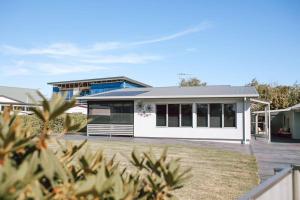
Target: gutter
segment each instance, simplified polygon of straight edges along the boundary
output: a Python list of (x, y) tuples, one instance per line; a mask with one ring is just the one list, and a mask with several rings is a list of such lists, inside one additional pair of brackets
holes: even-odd
[(248, 94), (250, 95), (203, 95), (199, 96), (191, 95), (170, 96), (97, 96), (91, 96), (81, 97), (77, 97), (77, 99), (82, 100), (97, 100), (116, 99), (171, 99), (176, 98), (180, 99), (189, 98), (235, 98), (254, 97), (258, 97), (258, 95)]

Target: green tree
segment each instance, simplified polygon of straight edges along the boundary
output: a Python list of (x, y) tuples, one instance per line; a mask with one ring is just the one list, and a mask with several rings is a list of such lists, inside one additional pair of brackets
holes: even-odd
[(202, 82), (202, 81), (195, 77), (191, 78), (188, 79), (182, 78), (179, 84), (182, 87), (186, 87), (201, 86), (206, 86), (207, 84), (206, 82)]
[(300, 103), (300, 88), (299, 84), (295, 83), (294, 85), (290, 86), (285, 85), (269, 84), (265, 84), (259, 83), (255, 78), (248, 84), (246, 85), (250, 86), (254, 86), (257, 90), (259, 94), (261, 99), (272, 102), (271, 103), (271, 109), (282, 109), (293, 106), (294, 105)]

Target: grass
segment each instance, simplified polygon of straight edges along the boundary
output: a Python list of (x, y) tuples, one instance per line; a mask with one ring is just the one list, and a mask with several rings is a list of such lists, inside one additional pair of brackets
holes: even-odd
[[(236, 199), (256, 185), (258, 184), (259, 180), (257, 172), (258, 170), (255, 157), (250, 155), (238, 153), (239, 152), (226, 151), (218, 149), (202, 147), (190, 147), (186, 145), (172, 145), (168, 145), (168, 156), (174, 158), (181, 158), (181, 163), (183, 168), (192, 167), (192, 178), (187, 182), (183, 188), (173, 193), (180, 199)], [(124, 155), (129, 157), (132, 150), (135, 148), (140, 151), (148, 151), (150, 146), (155, 153), (160, 154), (160, 153), (166, 145), (158, 144), (149, 145), (145, 143), (129, 141), (107, 141), (97, 140), (88, 142), (89, 146), (92, 150), (100, 149), (104, 150), (104, 154), (109, 158), (116, 154), (116, 160), (120, 162), (121, 165), (126, 166), (130, 165), (127, 158)], [(81, 141), (72, 141), (75, 143), (79, 143)]]

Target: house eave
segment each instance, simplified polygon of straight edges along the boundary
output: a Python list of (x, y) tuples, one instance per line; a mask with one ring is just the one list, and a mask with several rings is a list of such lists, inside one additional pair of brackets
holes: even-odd
[(90, 96), (84, 97), (77, 97), (78, 100), (107, 100), (130, 99), (171, 99), (178, 99), (197, 98), (246, 98), (252, 98), (259, 97), (259, 95), (247, 94), (243, 95), (203, 95), (199, 96), (195, 95), (174, 96), (122, 96), (118, 97), (114, 96), (107, 96), (97, 97), (93, 96), (89, 97)]

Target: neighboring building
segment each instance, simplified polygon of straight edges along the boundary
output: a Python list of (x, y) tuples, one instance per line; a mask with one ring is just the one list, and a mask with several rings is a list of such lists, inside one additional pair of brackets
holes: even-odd
[(80, 105), (76, 105), (76, 106), (69, 109), (64, 113), (73, 114), (82, 114), (87, 115), (87, 105), (79, 104)]
[(30, 110), (31, 106), (32, 107), (38, 106), (32, 100), (29, 96), (29, 95), (35, 99), (38, 103), (41, 99), (37, 94), (37, 89), (24, 88), (16, 87), (0, 86), (0, 111), (3, 111), (6, 106), (12, 106), (13, 110), (17, 110), (25, 112)]
[(62, 93), (66, 94), (66, 99), (70, 99), (74, 96), (83, 96), (97, 94), (99, 93), (117, 89), (124, 88), (131, 88), (150, 87), (152, 87), (148, 85), (140, 82), (129, 78), (124, 76), (119, 76), (121, 77), (113, 77), (101, 78), (91, 79), (79, 80), (65, 81), (53, 82), (47, 83), (53, 86), (53, 93)]
[(254, 87), (242, 86), (202, 86), (200, 87), (171, 87), (133, 88), (121, 89), (78, 98), (82, 100), (86, 100), (88, 105), (88, 116), (91, 120), (87, 127), (87, 135), (125, 135), (137, 137), (178, 138), (209, 140), (217, 140), (246, 143), (250, 142), (250, 98), (257, 98), (259, 95)]
[[(293, 139), (300, 139), (300, 104), (298, 104), (291, 107), (284, 109), (274, 110), (270, 110), (271, 118), (271, 129), (272, 135), (282, 137), (289, 137)], [(263, 124), (264, 118), (264, 111), (256, 111), (258, 112), (253, 112), (253, 114), (258, 116), (258, 125), (259, 127), (259, 123)], [(263, 131), (263, 128), (259, 128), (262, 129)]]

